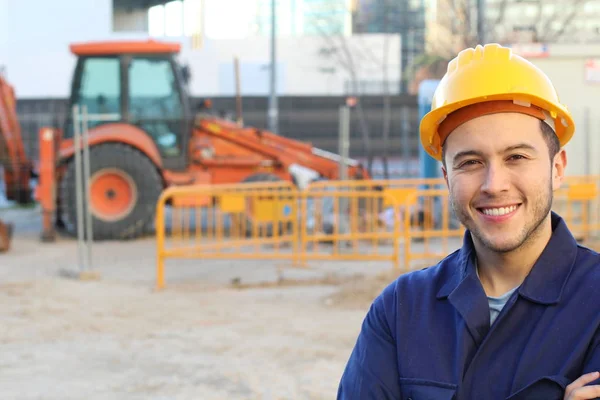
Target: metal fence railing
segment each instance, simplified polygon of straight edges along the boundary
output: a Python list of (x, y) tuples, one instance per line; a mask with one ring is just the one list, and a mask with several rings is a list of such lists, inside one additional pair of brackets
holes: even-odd
[[(412, 180), (390, 180), (315, 182), (303, 191), (287, 182), (274, 182), (226, 185), (207, 185), (170, 188), (164, 191), (157, 205), (156, 223), (157, 263), (156, 286), (161, 289), (165, 284), (165, 260), (181, 258), (210, 259), (285, 259), (302, 268), (310, 260), (387, 261), (395, 268), (406, 270), (434, 264), (461, 245), (464, 228), (453, 214), (445, 184), (442, 179), (416, 179)], [(576, 176), (567, 178), (563, 187), (555, 193), (553, 209), (563, 217), (578, 240), (582, 242), (597, 240), (600, 236), (600, 176)]]
[(207, 185), (170, 188), (164, 191), (157, 205), (156, 224), (157, 262), (157, 288), (165, 285), (165, 259), (184, 258), (213, 259), (217, 258), (240, 259), (287, 259), (300, 268), (310, 260), (375, 260), (388, 261), (397, 267), (399, 259), (399, 223), (389, 229), (383, 226), (380, 217), (386, 207), (398, 208), (400, 203), (396, 199), (381, 191), (363, 191), (325, 190), (301, 191), (287, 183), (255, 183), (235, 185)]

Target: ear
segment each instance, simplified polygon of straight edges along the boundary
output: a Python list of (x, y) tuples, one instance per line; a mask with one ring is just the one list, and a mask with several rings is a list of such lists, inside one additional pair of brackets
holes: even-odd
[(560, 188), (563, 181), (565, 177), (565, 171), (567, 163), (567, 157), (565, 149), (561, 149), (555, 156), (553, 161), (552, 174), (552, 180), (553, 190), (556, 190)]

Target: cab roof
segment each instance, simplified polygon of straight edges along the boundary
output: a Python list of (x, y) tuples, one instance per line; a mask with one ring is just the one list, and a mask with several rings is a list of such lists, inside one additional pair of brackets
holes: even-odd
[(160, 42), (152, 40), (143, 41), (103, 41), (79, 43), (70, 44), (70, 49), (73, 54), (77, 56), (108, 55), (133, 54), (153, 54), (176, 53), (180, 52), (181, 46), (179, 43), (169, 42)]

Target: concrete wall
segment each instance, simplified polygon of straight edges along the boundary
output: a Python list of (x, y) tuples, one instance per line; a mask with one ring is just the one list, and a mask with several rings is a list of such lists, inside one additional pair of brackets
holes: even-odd
[(573, 114), (576, 125), (576, 129), (573, 139), (567, 146), (568, 163), (567, 172), (574, 175), (583, 174), (600, 174), (600, 109), (598, 105), (600, 101), (600, 82), (596, 83), (585, 81), (585, 63), (591, 59), (600, 59), (600, 45), (548, 45), (548, 56), (540, 58), (531, 57), (527, 58), (544, 71), (553, 82), (558, 92), (561, 102), (568, 107)]
[[(117, 29), (144, 23), (139, 15), (113, 15), (112, 0), (54, 0), (50, 1), (34, 0), (0, 0), (0, 62), (6, 64), (8, 78), (15, 87), (19, 98), (63, 98), (69, 95), (70, 81), (75, 59), (70, 53), (68, 47), (70, 43), (94, 40), (147, 39), (147, 34), (113, 30), (113, 25)], [(269, 88), (269, 39), (265, 37), (217, 41), (205, 39), (202, 49), (192, 49), (190, 37), (173, 37), (168, 40), (182, 43), (181, 61), (189, 64), (192, 71), (191, 94), (197, 96), (228, 96), (234, 93), (233, 57), (237, 55), (240, 59), (242, 90), (244, 95), (267, 95)], [(281, 95), (344, 95), (344, 82), (350, 78), (339, 62), (329, 60), (318, 53), (321, 49), (333, 46), (328, 42), (333, 40), (341, 53), (340, 42), (335, 38), (311, 37), (297, 38), (288, 37), (280, 39), (277, 47), (278, 61), (278, 90)], [(348, 39), (348, 46), (357, 66), (359, 80), (382, 80), (382, 62), (385, 35), (365, 35)], [(399, 78), (400, 43), (398, 35), (392, 35), (389, 44), (389, 80), (398, 82)], [(332, 73), (321, 72), (333, 69)]]

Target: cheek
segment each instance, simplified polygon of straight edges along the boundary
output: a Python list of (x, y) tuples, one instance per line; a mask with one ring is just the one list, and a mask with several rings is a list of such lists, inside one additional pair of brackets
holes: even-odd
[(477, 177), (473, 176), (459, 175), (453, 177), (449, 180), (449, 184), (450, 192), (454, 201), (459, 204), (468, 204), (472, 199), (476, 197), (478, 192), (481, 185)]
[(530, 169), (526, 171), (514, 171), (511, 177), (511, 181), (515, 187), (524, 192), (539, 192), (540, 188), (544, 189), (542, 192), (545, 193), (545, 189), (549, 186), (552, 185), (552, 175), (549, 169), (537, 168), (534, 170)]

